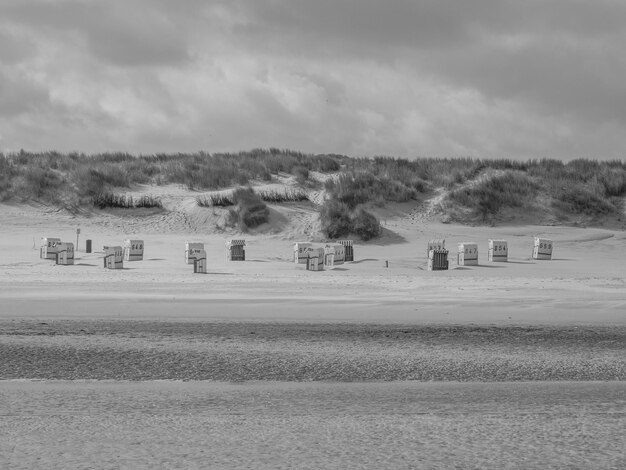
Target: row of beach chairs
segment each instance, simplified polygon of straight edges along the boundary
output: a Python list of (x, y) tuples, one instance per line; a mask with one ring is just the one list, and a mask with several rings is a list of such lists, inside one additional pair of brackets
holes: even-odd
[[(447, 270), (449, 262), (448, 259), (448, 251), (445, 246), (445, 239), (430, 240), (427, 247), (428, 265), (428, 270)], [(462, 242), (458, 244), (457, 259), (457, 265), (462, 266), (473, 266), (478, 265), (479, 255), (478, 244), (474, 242)], [(493, 262), (508, 262), (508, 244), (506, 240), (488, 239), (488, 261)], [(552, 258), (553, 246), (553, 241), (545, 238), (535, 237), (532, 253), (532, 258), (539, 260), (549, 260)]]
[[(295, 264), (305, 264), (307, 270), (320, 271), (345, 262), (354, 261), (354, 245), (352, 240), (338, 240), (337, 242), (320, 246), (310, 242), (298, 242), (293, 244), (293, 260)], [(104, 246), (103, 266), (109, 269), (122, 269), (125, 261), (143, 261), (144, 241), (127, 239), (121, 246)], [(42, 238), (40, 258), (55, 260), (56, 264), (67, 265), (74, 265), (74, 244), (70, 242), (63, 242), (58, 238)], [(427, 243), (428, 270), (447, 270), (449, 266), (448, 253), (444, 239), (434, 239)], [(187, 242), (185, 248), (185, 263), (194, 265), (194, 273), (207, 273), (207, 256), (203, 242)], [(459, 242), (456, 263), (460, 266), (469, 266), (478, 265), (478, 244), (474, 242)], [(493, 262), (508, 262), (508, 244), (506, 240), (488, 239), (488, 261)], [(533, 260), (550, 260), (552, 256), (553, 240), (535, 237), (532, 255)], [(245, 261), (246, 240), (234, 239), (226, 242), (227, 261)]]

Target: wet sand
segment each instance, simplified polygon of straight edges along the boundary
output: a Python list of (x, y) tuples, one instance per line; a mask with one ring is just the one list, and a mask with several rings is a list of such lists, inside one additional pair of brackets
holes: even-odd
[(237, 384), (209, 382), (102, 382), (10, 381), (0, 383), (0, 467), (13, 469), (120, 468), (128, 469), (181, 468), (288, 468), (319, 469), (391, 468), (418, 469), (481, 468), (485, 469), (572, 468), (621, 469), (626, 464), (623, 429), (626, 425), (626, 382), (425, 383), (421, 382), (363, 383), (321, 383), (248, 382)]
[(198, 380), (233, 381), (265, 380), (276, 381), (465, 381), (626, 380), (626, 327), (580, 326), (471, 326), (334, 323), (254, 322), (194, 322), (107, 320), (36, 320), (0, 321), (0, 377), (4, 379), (95, 380)]

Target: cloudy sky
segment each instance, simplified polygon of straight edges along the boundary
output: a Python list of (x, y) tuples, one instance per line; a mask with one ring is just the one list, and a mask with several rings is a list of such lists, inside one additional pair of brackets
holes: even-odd
[(315, 153), (340, 153), (354, 156), (526, 158), (626, 158), (626, 2), (622, 0), (179, 0), (0, 0), (0, 152), (53, 150), (86, 152), (121, 151), (137, 153), (247, 150), (256, 147), (280, 147)]

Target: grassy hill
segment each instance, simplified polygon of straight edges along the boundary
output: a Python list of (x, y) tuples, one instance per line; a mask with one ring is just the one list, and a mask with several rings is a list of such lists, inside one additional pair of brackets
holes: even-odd
[(147, 195), (137, 198), (126, 196), (126, 191), (138, 185), (179, 185), (190, 191), (217, 191), (285, 181), (285, 174), (290, 177), (290, 186), (270, 191), (234, 192), (234, 199), (222, 192), (215, 196), (197, 198), (198, 207), (231, 206), (229, 219), (243, 231), (266, 221), (269, 213), (264, 204), (284, 204), (307, 199), (307, 194), (314, 190), (321, 195), (315, 203), (320, 215), (321, 231), (330, 238), (355, 235), (363, 239), (375, 238), (380, 232), (380, 225), (373, 213), (380, 214), (395, 204), (407, 202), (430, 217), (462, 224), (508, 224), (527, 223), (625, 227), (624, 205), (626, 194), (626, 162), (578, 159), (567, 163), (547, 159), (524, 161), (457, 158), (448, 159), (426, 158), (412, 161), (388, 157), (368, 159), (334, 155), (315, 155), (273, 148), (234, 153), (215, 153), (135, 155), (119, 153), (85, 155), (76, 153), (62, 154), (57, 152), (0, 154), (0, 202), (38, 202), (68, 209), (161, 208), (160, 198)]

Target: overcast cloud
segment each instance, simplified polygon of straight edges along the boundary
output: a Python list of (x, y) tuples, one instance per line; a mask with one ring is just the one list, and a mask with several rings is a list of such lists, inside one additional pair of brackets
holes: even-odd
[(316, 153), (334, 152), (357, 156), (385, 155), (412, 158), (419, 156), (500, 158), (626, 158), (626, 2), (619, 0), (468, 0), (464, 1), (424, 0), (235, 0), (213, 1), (189, 0), (3, 0), (0, 4), (0, 151), (50, 150), (87, 152), (122, 151), (138, 153), (248, 150), (254, 147), (280, 147)]

